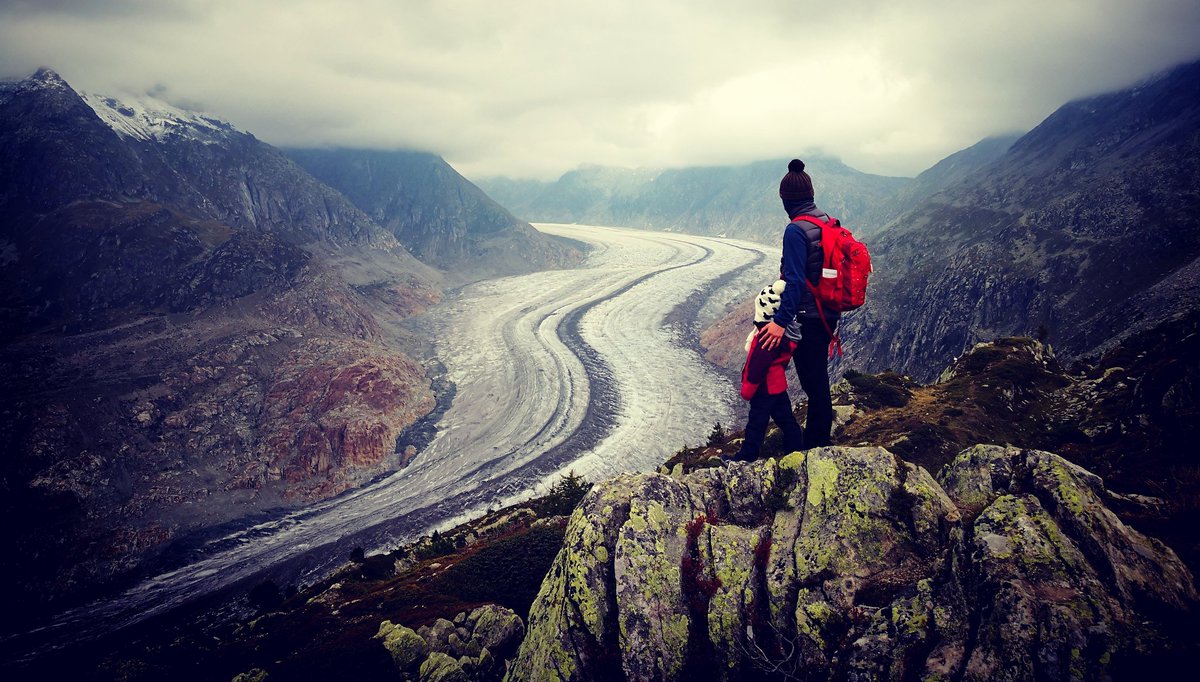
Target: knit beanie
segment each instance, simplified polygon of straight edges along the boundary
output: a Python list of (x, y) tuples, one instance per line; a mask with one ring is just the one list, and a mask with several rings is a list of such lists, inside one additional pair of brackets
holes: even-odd
[(751, 345), (757, 340), (758, 330), (765, 326), (767, 322), (771, 321), (781, 302), (781, 295), (786, 287), (786, 282), (780, 279), (762, 289), (755, 299), (755, 306), (754, 321), (756, 329), (748, 334), (745, 343), (745, 351), (750, 353)]
[(812, 201), (814, 197), (814, 192), (811, 180), (808, 174), (804, 172), (805, 163), (798, 159), (793, 159), (788, 165), (788, 173), (782, 178), (779, 188), (779, 196), (785, 203), (791, 201)]
[(771, 320), (778, 309), (781, 301), (781, 296), (786, 286), (786, 282), (780, 279), (762, 289), (755, 300), (755, 312), (754, 317), (755, 323), (765, 323)]

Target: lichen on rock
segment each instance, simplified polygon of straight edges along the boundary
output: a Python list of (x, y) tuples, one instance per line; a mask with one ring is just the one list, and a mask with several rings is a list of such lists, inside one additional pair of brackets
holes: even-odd
[(519, 616), (508, 609), (494, 604), (485, 604), (470, 612), (459, 613), (453, 621), (441, 617), (431, 626), (422, 626), (416, 630), (384, 620), (376, 636), (391, 655), (401, 679), (425, 682), (482, 682), (502, 679), (505, 661), (513, 655), (524, 634), (524, 626)]
[(420, 682), (469, 682), (469, 678), (463, 668), (457, 660), (444, 653), (434, 651), (420, 664), (419, 678)]
[(382, 640), (383, 645), (390, 655), (398, 670), (405, 671), (417, 667), (430, 651), (425, 639), (416, 632), (402, 625), (397, 625), (385, 620), (381, 625), (376, 637)]
[(1125, 526), (1106, 506), (1102, 480), (1052, 454), (995, 445), (965, 449), (937, 478), (881, 448), (820, 447), (783, 458), (694, 471), (684, 476), (628, 475), (595, 486), (572, 517), (564, 545), (531, 612), (529, 630), (507, 679), (739, 679), (752, 676), (852, 679), (1029, 679), (1037, 669), (1053, 678), (1101, 679), (1171, 646), (1164, 629), (1194, 611), (1198, 601), (1191, 575), (1171, 550)]

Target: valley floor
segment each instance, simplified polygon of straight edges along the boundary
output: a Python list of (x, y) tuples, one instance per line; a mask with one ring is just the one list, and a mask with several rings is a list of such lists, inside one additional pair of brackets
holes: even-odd
[(680, 447), (704, 442), (714, 422), (732, 423), (737, 396), (730, 380), (696, 353), (697, 316), (756, 291), (773, 268), (770, 247), (723, 239), (588, 226), (540, 225), (542, 231), (588, 244), (592, 251), (582, 267), (493, 280), (469, 286), (416, 322), (433, 340), (455, 394), (431, 441), (410, 466), (362, 488), (212, 540), (196, 548), (192, 562), (142, 582), (121, 595), (65, 613), (51, 627), (4, 641), (5, 658), (16, 649), (47, 651), (126, 627), (213, 593), (243, 589), (268, 577), (282, 584), (312, 583), (344, 563), (352, 547), (387, 550), (435, 527), (447, 527), (470, 516), (529, 497), (570, 469), (595, 480), (621, 472), (653, 469)]

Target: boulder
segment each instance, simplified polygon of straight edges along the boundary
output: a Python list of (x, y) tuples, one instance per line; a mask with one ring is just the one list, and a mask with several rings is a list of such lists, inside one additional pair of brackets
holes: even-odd
[(458, 661), (444, 653), (436, 651), (430, 654), (420, 666), (419, 677), (419, 682), (469, 682), (469, 678)]
[[(469, 643), (475, 643), (479, 649), (488, 651), (502, 659), (509, 657), (513, 654), (524, 636), (525, 628), (521, 618), (509, 609), (493, 604), (486, 604), (476, 609), (469, 614), (466, 620), (471, 632)], [(476, 651), (470, 655), (479, 656), (480, 652)]]
[(425, 639), (416, 632), (402, 625), (397, 625), (385, 620), (381, 625), (376, 637), (382, 640), (383, 645), (390, 655), (398, 670), (402, 672), (413, 670), (425, 659), (430, 649)]
[(1010, 679), (1104, 679), (1184, 645), (1175, 628), (1194, 612), (1198, 599), (1190, 573), (1170, 548), (1126, 526), (1103, 504), (1107, 496), (1100, 478), (1048, 452), (980, 445), (962, 452), (937, 478), (877, 446), (817, 448), (782, 458), (699, 470), (678, 478), (654, 473), (623, 476), (595, 486), (572, 515), (561, 550), (531, 610), (528, 632), (507, 675), (512, 680), (667, 679)]
[(507, 608), (493, 604), (486, 604), (469, 612), (461, 612), (451, 620), (439, 618), (430, 626), (422, 626), (416, 630), (384, 620), (377, 635), (390, 654), (402, 679), (411, 680), (449, 682), (453, 681), (476, 682), (499, 680), (504, 673), (505, 661), (513, 656), (524, 635), (525, 629), (521, 618)]

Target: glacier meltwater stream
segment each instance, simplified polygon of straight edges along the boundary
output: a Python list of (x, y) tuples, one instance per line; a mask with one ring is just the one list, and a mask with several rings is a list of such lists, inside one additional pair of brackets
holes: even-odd
[(65, 612), (48, 626), (8, 639), (3, 648), (45, 653), (75, 642), (113, 632), (196, 600), (271, 577), (281, 584), (313, 581), (344, 563), (355, 545), (380, 551), (479, 513), (524, 498), (570, 469), (595, 480), (621, 472), (654, 469), (678, 448), (702, 442), (715, 422), (730, 424), (736, 388), (696, 353), (691, 330), (667, 322), (674, 311), (749, 295), (772, 270), (775, 248), (746, 242), (648, 231), (566, 225), (537, 225), (541, 231), (586, 243), (591, 250), (581, 267), (487, 281), (466, 288), (440, 306), (436, 318), (423, 321), (437, 340), (437, 353), (455, 387), (453, 400), (438, 422), (436, 435), (410, 466), (362, 488), (212, 540), (189, 555), (186, 564), (152, 577), (118, 595)]

